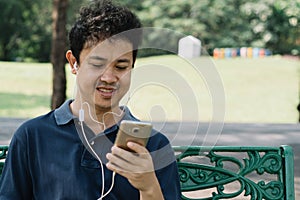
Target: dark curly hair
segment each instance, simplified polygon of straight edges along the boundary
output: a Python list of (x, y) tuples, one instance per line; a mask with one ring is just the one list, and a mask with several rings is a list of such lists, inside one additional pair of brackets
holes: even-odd
[[(82, 7), (80, 11), (80, 16), (70, 31), (69, 38), (70, 48), (78, 63), (80, 63), (79, 55), (83, 48), (90, 47), (94, 46), (100, 42), (113, 36), (119, 34), (117, 37), (128, 40), (133, 46), (133, 63), (135, 62), (139, 45), (141, 41), (142, 36), (141, 23), (135, 14), (125, 7), (113, 4), (111, 0), (96, 0), (87, 7)], [(128, 31), (132, 29), (136, 29), (133, 31)]]

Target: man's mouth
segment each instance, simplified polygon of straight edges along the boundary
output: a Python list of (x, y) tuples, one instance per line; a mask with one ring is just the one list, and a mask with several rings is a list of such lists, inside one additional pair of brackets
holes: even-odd
[(111, 98), (117, 89), (118, 88), (112, 87), (98, 87), (96, 88), (98, 92), (99, 92), (102, 97), (107, 98)]

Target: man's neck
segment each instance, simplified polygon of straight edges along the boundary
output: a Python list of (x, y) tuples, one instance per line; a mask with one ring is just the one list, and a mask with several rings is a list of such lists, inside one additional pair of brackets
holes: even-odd
[[(89, 126), (96, 134), (102, 132), (106, 129), (118, 123), (122, 118), (124, 114), (123, 110), (120, 109), (120, 107), (116, 106), (112, 108), (104, 108), (94, 107), (94, 105), (81, 105), (78, 101), (74, 100), (70, 105), (70, 108), (73, 114), (74, 115), (82, 119), (84, 119), (85, 124)], [(83, 115), (84, 116), (79, 116), (79, 115)]]

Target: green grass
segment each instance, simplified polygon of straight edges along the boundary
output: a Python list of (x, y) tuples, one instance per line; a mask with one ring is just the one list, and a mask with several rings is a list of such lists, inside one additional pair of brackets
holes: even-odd
[[(191, 60), (197, 65), (192, 65), (186, 61), (176, 56), (162, 56), (138, 59), (132, 82), (132, 89), (128, 106), (133, 110), (134, 114), (143, 119), (162, 120), (190, 120), (210, 121), (215, 114), (220, 114), (219, 110), (213, 112), (214, 103), (221, 107), (225, 102), (225, 122), (296, 123), (298, 118), (296, 107), (299, 100), (299, 72), (300, 62), (279, 57), (272, 57), (261, 59), (235, 59), (213, 60), (209, 58), (201, 58)], [(0, 117), (33, 117), (49, 111), (50, 106), (52, 71), (51, 64), (21, 63), (0, 62)], [(67, 65), (68, 97), (73, 97), (74, 78)], [(213, 76), (221, 76), (223, 85), (208, 85), (208, 81), (213, 80)], [(218, 99), (212, 99), (212, 92), (216, 91), (220, 93), (224, 89), (226, 100)], [(216, 68), (218, 73), (207, 74), (207, 70)]]
[(234, 60), (228, 65), (229, 63), (225, 61), (217, 61), (216, 63), (223, 79), (227, 100), (226, 106), (227, 108), (226, 118), (230, 121), (238, 121), (271, 122), (292, 123), (297, 122), (298, 116), (296, 108), (299, 101), (299, 72), (300, 62), (283, 59), (279, 57), (270, 58), (253, 60)]
[[(52, 87), (51, 83), (52, 79), (52, 68), (51, 64), (31, 63), (2, 62), (0, 63), (0, 109), (0, 117), (18, 117), (25, 118), (34, 117), (39, 115), (50, 111), (50, 104)], [(73, 83), (72, 75), (68, 75), (68, 87), (70, 88)], [(71, 96), (71, 91), (72, 90), (68, 89), (68, 96)], [(66, 72), (69, 72), (68, 68)]]

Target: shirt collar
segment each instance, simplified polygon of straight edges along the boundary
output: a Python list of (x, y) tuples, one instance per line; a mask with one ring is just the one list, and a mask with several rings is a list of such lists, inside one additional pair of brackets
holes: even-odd
[(124, 114), (123, 119), (122, 117), (121, 121), (124, 120), (129, 120), (138, 121), (137, 118), (134, 117), (127, 106), (122, 106), (120, 107), (122, 111), (123, 109)]
[(73, 118), (74, 117), (70, 109), (70, 104), (73, 100), (70, 99), (70, 100), (65, 101), (61, 106), (54, 111), (54, 114), (56, 122), (59, 125), (64, 125), (70, 122)]

